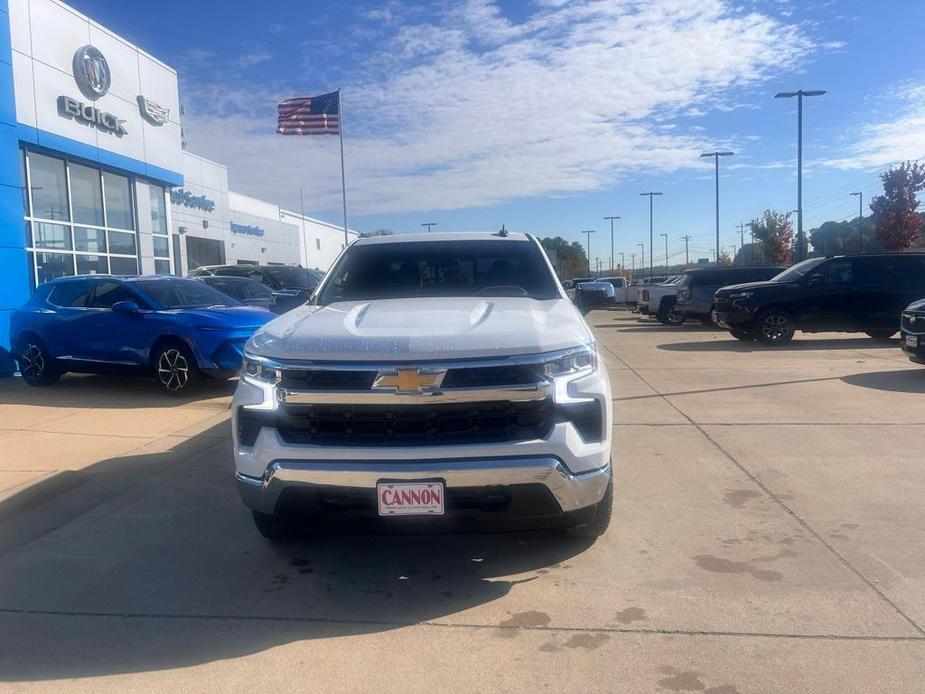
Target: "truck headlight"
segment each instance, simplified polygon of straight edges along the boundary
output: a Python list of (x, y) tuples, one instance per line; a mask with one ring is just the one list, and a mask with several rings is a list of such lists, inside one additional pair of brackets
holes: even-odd
[(594, 343), (586, 346), (570, 351), (542, 364), (543, 375), (549, 378), (556, 378), (566, 376), (577, 376), (592, 373), (597, 369), (598, 357)]
[(274, 384), (280, 382), (280, 371), (274, 366), (269, 365), (265, 362), (252, 356), (245, 354), (242, 366), (242, 376), (261, 382)]

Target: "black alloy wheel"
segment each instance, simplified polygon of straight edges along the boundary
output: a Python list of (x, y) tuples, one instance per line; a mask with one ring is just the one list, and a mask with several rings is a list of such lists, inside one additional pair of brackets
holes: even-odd
[(795, 331), (794, 323), (790, 314), (783, 309), (769, 308), (761, 311), (756, 318), (754, 330), (754, 335), (756, 339), (767, 344), (776, 345), (787, 343), (793, 338)]
[(19, 363), (20, 371), (24, 381), (31, 386), (44, 386), (52, 384), (57, 381), (61, 373), (49, 355), (44, 345), (39, 340), (29, 340), (20, 351), (17, 359)]

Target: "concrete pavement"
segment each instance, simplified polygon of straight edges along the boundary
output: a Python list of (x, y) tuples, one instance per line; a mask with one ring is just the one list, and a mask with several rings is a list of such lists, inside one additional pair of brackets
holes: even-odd
[(17, 381), (0, 381), (0, 691), (395, 691), (500, 691), (913, 692), (925, 689), (925, 512), (920, 501), (925, 495), (925, 369), (909, 364), (895, 345), (852, 336), (800, 336), (789, 347), (769, 350), (699, 326), (668, 328), (620, 311), (590, 314), (615, 386), (616, 496), (612, 530), (592, 546), (547, 533), (437, 537), (323, 537), (272, 546), (257, 535), (231, 481), (227, 386), (180, 404), (159, 394), (151, 382), (70, 376), (51, 389), (29, 389)]

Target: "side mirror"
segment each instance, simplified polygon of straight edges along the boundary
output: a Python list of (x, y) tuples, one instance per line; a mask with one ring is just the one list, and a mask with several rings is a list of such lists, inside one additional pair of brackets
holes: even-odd
[(825, 275), (819, 274), (814, 274), (808, 277), (807, 284), (809, 286), (817, 286), (825, 283), (826, 279)]
[(134, 300), (123, 300), (113, 304), (111, 308), (114, 312), (129, 314), (136, 314), (140, 312), (140, 307)]

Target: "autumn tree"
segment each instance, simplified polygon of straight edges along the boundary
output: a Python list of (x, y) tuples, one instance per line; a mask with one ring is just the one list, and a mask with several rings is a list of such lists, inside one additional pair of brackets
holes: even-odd
[(790, 262), (792, 245), (794, 233), (789, 213), (781, 213), (771, 210), (766, 210), (761, 218), (752, 220), (750, 226), (755, 238), (760, 241), (764, 257), (774, 264), (786, 264)]
[(918, 204), (916, 193), (925, 187), (925, 164), (907, 162), (896, 168), (892, 167), (881, 175), (885, 194), (873, 198), (870, 204), (873, 216), (877, 239), (886, 250), (897, 251), (914, 246), (923, 222), (922, 217), (916, 211)]

